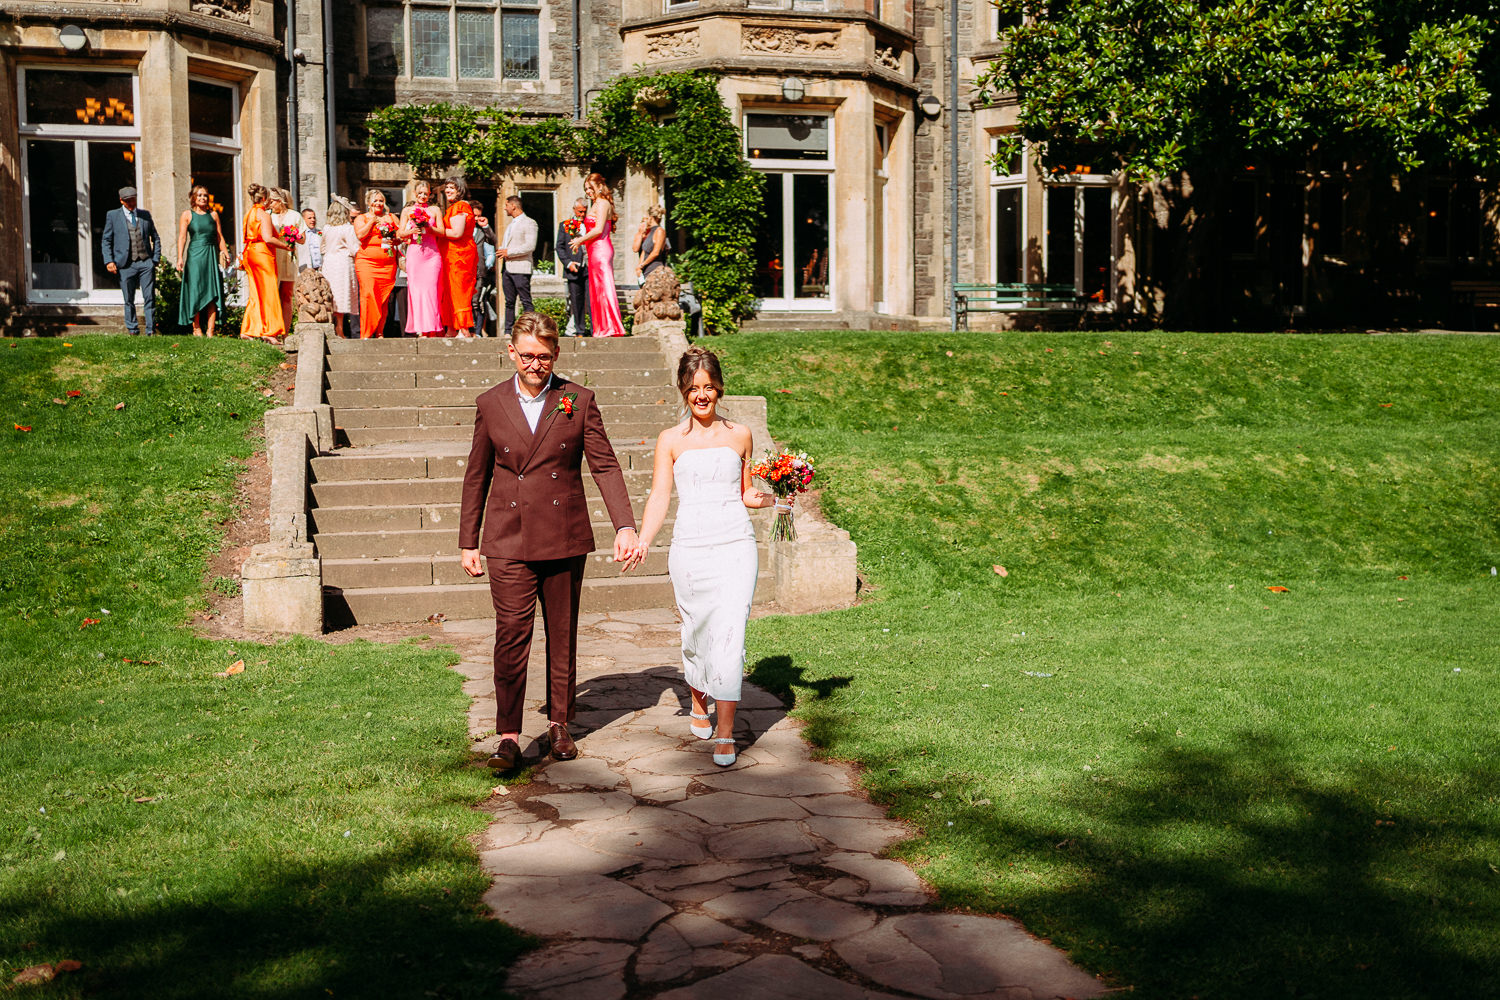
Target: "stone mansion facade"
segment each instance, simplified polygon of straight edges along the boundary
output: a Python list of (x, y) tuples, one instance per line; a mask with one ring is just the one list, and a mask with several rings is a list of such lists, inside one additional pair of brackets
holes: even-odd
[[(1067, 324), (1148, 314), (1156, 307), (1140, 278), (1153, 270), (1150, 199), (1113, 175), (1086, 170), (1048, 178), (1023, 161), (994, 166), (995, 141), (1014, 123), (1014, 107), (981, 105), (972, 82), (999, 52), (997, 12), (980, 0), (47, 0), (3, 0), (0, 23), (0, 300), (66, 318), (112, 313), (119, 294), (98, 258), (97, 229), (126, 182), (171, 233), (193, 180), (208, 184), (237, 235), (247, 182), (280, 183), (322, 214), (331, 191), (356, 200), (374, 186), (400, 204), (409, 170), (364, 148), (367, 112), (391, 104), (439, 100), (522, 108), (529, 115), (575, 118), (608, 81), (624, 73), (703, 68), (719, 73), (721, 94), (743, 134), (746, 159), (767, 175), (766, 208), (756, 253), (760, 320), (802, 326), (947, 328), (952, 282), (1043, 282), (1073, 286), (1079, 300)], [(1382, 211), (1381, 185), (1320, 187), (1298, 178), (1247, 175), (1236, 186), (1230, 293), (1278, 323), (1361, 291), (1339, 277), (1391, 252), (1370, 226), (1345, 227), (1346, 215)], [(1477, 183), (1442, 176), (1409, 195), (1391, 226), (1417, 235), (1411, 258), (1443, 281), (1452, 269), (1492, 260), (1493, 214)], [(565, 171), (525, 171), (469, 181), (491, 214), (497, 198), (518, 193), (548, 241), (581, 189), (583, 166)], [(623, 232), (651, 205), (666, 201), (655, 177), (634, 173), (617, 181)], [(1005, 325), (1009, 318), (991, 314), (975, 324)]]

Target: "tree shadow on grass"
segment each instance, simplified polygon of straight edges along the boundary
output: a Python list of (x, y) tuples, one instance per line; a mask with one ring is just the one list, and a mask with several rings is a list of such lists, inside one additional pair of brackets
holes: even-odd
[(789, 707), (794, 703), (797, 690), (802, 690), (816, 700), (824, 699), (837, 690), (849, 687), (852, 683), (852, 677), (845, 675), (810, 680), (805, 676), (806, 668), (795, 666), (791, 656), (778, 655), (763, 658), (756, 662), (747, 674), (747, 680), (774, 695)]
[[(1293, 763), (1274, 736), (1244, 731), (1220, 749), (1183, 750), (1164, 739), (1145, 740), (1139, 763), (1112, 776), (1095, 772), (1059, 785), (1052, 800), (1068, 821), (1035, 820), (1039, 807), (971, 806), (938, 783), (880, 782), (902, 812), (940, 835), (918, 849), (944, 854), (948, 823), (977, 872), (936, 865), (927, 873), (949, 902), (1009, 913), (1068, 949), (1080, 963), (1147, 997), (1252, 1000), (1281, 997), (1374, 999), (1500, 996), (1500, 878), (1491, 866), (1497, 856), (1496, 828), (1475, 820), (1474, 802), (1492, 801), (1500, 776), (1495, 767), (1470, 769), (1455, 780), (1372, 767), (1349, 774)], [(1005, 876), (1009, 866), (1034, 873), (1032, 880)]]
[(20, 966), (71, 957), (84, 967), (26, 995), (149, 998), (247, 997), (268, 1000), (339, 997), (497, 997), (507, 968), (528, 945), (521, 934), (486, 916), (477, 891), (447, 885), (444, 876), (475, 865), (460, 841), (417, 834), (399, 845), (350, 861), (274, 863), (208, 902), (81, 906), (63, 892), (0, 899), (0, 926), (22, 927), (35, 945), (24, 951), (20, 941), (4, 941), (4, 951)]

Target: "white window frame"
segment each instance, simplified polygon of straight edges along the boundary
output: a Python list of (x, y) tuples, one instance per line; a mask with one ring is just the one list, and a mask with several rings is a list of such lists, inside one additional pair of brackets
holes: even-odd
[(189, 133), (190, 149), (222, 153), (231, 156), (233, 164), (232, 190), (226, 193), (227, 205), (231, 218), (227, 220), (221, 219), (221, 229), (226, 229), (225, 238), (236, 253), (239, 246), (240, 234), (240, 214), (236, 206), (242, 182), (242, 157), (240, 101), (241, 93), (239, 84), (196, 74), (189, 74), (189, 81), (223, 87), (230, 90), (232, 117), (231, 137), (221, 137), (198, 133)]
[[(1027, 271), (1025, 255), (1026, 237), (1028, 232), (1029, 208), (1027, 193), (1027, 153), (1023, 149), (1020, 173), (1002, 173), (993, 167), (987, 170), (989, 181), (989, 222), (988, 226), (990, 243), (989, 264), (989, 281), (993, 284), (999, 284), (999, 248), (996, 238), (997, 225), (996, 198), (999, 190), (1018, 189), (1021, 193), (1020, 203), (1021, 207), (1020, 231), (1021, 239), (1020, 253), (1021, 267), (1020, 283), (1026, 283)], [(996, 158), (1001, 138), (994, 135), (990, 142), (990, 158)]]
[[(87, 211), (94, 195), (89, 185), (87, 147), (91, 141), (132, 143), (135, 147), (135, 187), (141, 188), (140, 73), (132, 67), (62, 64), (23, 64), (17, 68), (16, 107), (19, 143), (19, 167), (22, 189), (23, 262), (26, 300), (33, 303), (114, 304), (120, 302), (119, 289), (95, 288), (94, 263), (91, 227), (86, 223), (79, 226), (79, 289), (32, 289), (31, 201), (28, 140), (71, 141), (75, 150), (75, 179), (80, 198), (75, 204), (75, 211)], [(129, 73), (132, 80), (132, 111), (137, 117), (135, 126), (29, 124), (26, 120), (26, 94), (28, 69), (84, 73)]]
[[(792, 214), (788, 209), (792, 196), (793, 176), (798, 174), (825, 175), (829, 178), (828, 216), (829, 240), (827, 263), (829, 277), (828, 294), (825, 298), (801, 298), (786, 294), (792, 280), (792, 269), (783, 267), (783, 296), (759, 299), (759, 308), (767, 311), (832, 312), (837, 310), (837, 199), (835, 190), (836, 156), (835, 115), (833, 111), (806, 109), (793, 105), (775, 105), (742, 108), (740, 123), (743, 151), (752, 167), (768, 175), (783, 178), (782, 248), (793, 246), (794, 223)], [(827, 118), (829, 145), (827, 159), (823, 161), (796, 159), (748, 158), (748, 136), (747, 117), (755, 114), (786, 114)]]
[(1083, 192), (1090, 188), (1109, 188), (1110, 225), (1109, 242), (1110, 251), (1107, 284), (1110, 296), (1103, 302), (1085, 301), (1083, 308), (1095, 312), (1114, 311), (1117, 307), (1119, 257), (1121, 248), (1119, 227), (1113, 223), (1120, 209), (1121, 187), (1118, 176), (1110, 174), (1068, 174), (1044, 183), (1042, 239), (1041, 243), (1044, 280), (1049, 284), (1056, 283), (1051, 280), (1050, 242), (1046, 237), (1050, 222), (1049, 211), (1050, 200), (1045, 194), (1055, 188), (1068, 188), (1074, 190), (1073, 211), (1073, 252), (1074, 256), (1073, 279), (1075, 289), (1083, 296), (1084, 257), (1083, 222)]

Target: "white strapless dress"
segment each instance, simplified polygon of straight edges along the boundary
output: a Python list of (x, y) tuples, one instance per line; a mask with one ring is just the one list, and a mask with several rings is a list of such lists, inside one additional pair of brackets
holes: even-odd
[(753, 528), (742, 500), (742, 459), (733, 448), (722, 446), (684, 451), (673, 465), (678, 504), (669, 556), (669, 571), (682, 621), (681, 629), (683, 669), (688, 684), (718, 700), (739, 702), (744, 665), (744, 636), (758, 572), (757, 546)]

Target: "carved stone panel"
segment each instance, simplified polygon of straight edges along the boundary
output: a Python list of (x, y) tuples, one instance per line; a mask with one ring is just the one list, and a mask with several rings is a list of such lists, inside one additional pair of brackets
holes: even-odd
[(897, 71), (901, 70), (901, 53), (893, 46), (877, 44), (875, 50), (875, 62), (880, 66)]
[(742, 47), (744, 51), (784, 54), (804, 54), (833, 53), (838, 49), (841, 33), (838, 29), (826, 30), (746, 25), (742, 30)]
[(700, 50), (699, 31), (697, 27), (682, 30), (665, 32), (647, 36), (647, 54), (649, 58), (660, 59), (682, 58), (696, 55)]
[(197, 13), (218, 17), (244, 24), (250, 23), (250, 12), (251, 0), (197, 0), (192, 5), (192, 10)]

